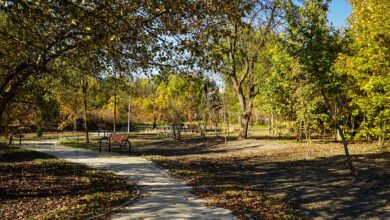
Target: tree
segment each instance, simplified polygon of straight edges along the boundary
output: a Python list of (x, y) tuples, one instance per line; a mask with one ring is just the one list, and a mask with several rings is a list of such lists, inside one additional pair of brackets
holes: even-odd
[(137, 79), (133, 82), (130, 83), (131, 97), (132, 119), (139, 123), (152, 122), (153, 128), (157, 128), (157, 122), (159, 118), (159, 114), (156, 103), (156, 97), (157, 93), (156, 92), (158, 84), (153, 78), (146, 79)]
[(161, 82), (158, 87), (157, 90), (156, 104), (161, 114), (162, 119), (170, 123), (172, 127), (172, 134), (174, 139), (180, 139), (181, 135), (180, 131), (182, 124), (186, 118), (186, 114), (188, 111), (188, 101), (187, 103), (188, 95), (188, 85), (186, 82), (185, 78), (173, 75), (170, 75), (167, 82)]
[(206, 47), (205, 58), (212, 60), (211, 68), (220, 73), (229, 81), (234, 88), (236, 94), (240, 105), (241, 114), (240, 131), (240, 138), (248, 138), (248, 130), (253, 108), (253, 103), (255, 98), (259, 93), (260, 80), (267, 71), (267, 67), (261, 61), (261, 53), (269, 39), (270, 35), (276, 24), (279, 16), (279, 9), (277, 1), (255, 1), (249, 0), (247, 1), (234, 1), (222, 6), (222, 7), (211, 20), (211, 24), (206, 24), (206, 30), (202, 32), (201, 36), (205, 42)]
[(191, 18), (196, 11), (196, 3), (184, 1), (165, 1), (161, 2), (137, 1), (133, 4), (123, 0), (116, 1), (102, 0), (80, 1), (59, 0), (47, 1), (42, 0), (34, 1), (25, 1), (1, 0), (0, 5), (0, 53), (2, 58), (0, 62), (0, 119), (6, 107), (22, 89), (25, 84), (29, 79), (49, 74), (52, 70), (54, 61), (70, 55), (97, 50), (101, 59), (115, 57), (124, 62), (128, 62), (139, 68), (147, 68), (151, 66), (166, 65), (172, 65), (172, 55), (179, 44), (175, 45), (167, 39), (171, 39), (176, 35), (183, 34), (187, 31), (183, 24)]
[(287, 20), (288, 24), (286, 38), (291, 55), (297, 58), (302, 67), (303, 71), (305, 71), (307, 80), (312, 84), (314, 84), (320, 93), (332, 117), (336, 127), (342, 139), (344, 149), (351, 173), (356, 174), (349, 152), (348, 145), (348, 141), (333, 108), (331, 101), (331, 97), (338, 103), (338, 94), (343, 92), (343, 87), (338, 87), (344, 83), (338, 79), (331, 70), (334, 63), (340, 51), (340, 45), (339, 34), (329, 25), (327, 20), (328, 0), (312, 0), (304, 3), (302, 7), (290, 4), (287, 11)]
[(363, 116), (364, 120), (360, 127), (360, 134), (364, 136), (368, 135), (374, 137), (378, 138), (379, 146), (383, 147), (386, 139), (390, 138), (390, 128), (389, 124), (390, 120), (390, 49), (389, 45), (390, 41), (390, 14), (387, 12), (390, 7), (390, 2), (383, 0), (377, 0), (355, 1), (351, 1), (353, 12), (349, 20), (351, 25), (349, 32), (352, 42), (349, 47), (350, 50), (341, 57), (339, 61), (339, 69), (352, 77), (356, 85), (351, 95), (353, 98), (353, 103), (359, 107), (359, 113)]
[(113, 120), (113, 132), (115, 133), (116, 131), (118, 115), (118, 99), (120, 96), (120, 92), (123, 91), (127, 92), (126, 89), (126, 79), (121, 73), (114, 70), (112, 75), (107, 77), (106, 81), (107, 93), (111, 95), (112, 104)]

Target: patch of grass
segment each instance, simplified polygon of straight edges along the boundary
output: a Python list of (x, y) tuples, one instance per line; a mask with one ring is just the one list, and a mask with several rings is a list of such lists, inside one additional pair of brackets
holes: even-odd
[(61, 136), (29, 136), (31, 137), (23, 138), (22, 137), (22, 141), (24, 140), (28, 141), (35, 140), (50, 140), (59, 138)]
[[(100, 145), (99, 147), (99, 142), (100, 138), (90, 138), (90, 142), (88, 143), (85, 142), (87, 141), (83, 138), (78, 140), (77, 139), (73, 139), (69, 140), (61, 141), (60, 144), (64, 144), (63, 145), (75, 148), (79, 148), (97, 151), (99, 151)], [(111, 147), (111, 151), (119, 153), (120, 148), (119, 147), (117, 144), (112, 144)], [(102, 144), (102, 151), (108, 151), (108, 144), (104, 142)], [(122, 154), (126, 154), (128, 150), (127, 145), (122, 147)]]
[(0, 187), (0, 219), (24, 219), (28, 218), (37, 219), (82, 219), (104, 213), (119, 205), (133, 197), (134, 185), (127, 182), (126, 178), (104, 171), (89, 168), (85, 166), (60, 160), (46, 154), (8, 146), (0, 146), (0, 182), (2, 183)]
[(86, 141), (83, 137), (83, 139), (78, 139), (80, 140), (74, 139), (61, 141), (60, 144), (62, 144), (66, 146), (77, 148), (81, 148), (86, 149), (98, 151), (99, 149), (99, 142), (98, 144), (99, 139), (97, 138), (91, 138), (89, 143), (86, 143)]

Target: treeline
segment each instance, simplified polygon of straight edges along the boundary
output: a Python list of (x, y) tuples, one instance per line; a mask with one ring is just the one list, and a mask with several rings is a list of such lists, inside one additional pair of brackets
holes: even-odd
[[(184, 1), (107, 1), (103, 0), (85, 1), (0, 1), (0, 79), (0, 113), (2, 125), (31, 123), (37, 127), (52, 125), (58, 128), (77, 127), (77, 119), (82, 119), (83, 127), (94, 126), (92, 122), (109, 121), (115, 124), (125, 121), (129, 96), (131, 96), (132, 116), (135, 122), (168, 123), (174, 127), (188, 121), (196, 121), (204, 126), (208, 121), (221, 121), (221, 113), (232, 121), (237, 120), (240, 124), (240, 138), (247, 138), (249, 126), (255, 119), (268, 124), (275, 133), (294, 133), (298, 140), (309, 139), (313, 133), (324, 135), (340, 135), (348, 157), (348, 141), (359, 138), (378, 142), (381, 147), (387, 143), (390, 135), (390, 64), (389, 60), (390, 2), (385, 0), (350, 1), (353, 11), (348, 20), (349, 27), (335, 28), (327, 19), (329, 0), (312, 0), (297, 4), (290, 0)], [(222, 81), (217, 84), (209, 79), (218, 76)]]

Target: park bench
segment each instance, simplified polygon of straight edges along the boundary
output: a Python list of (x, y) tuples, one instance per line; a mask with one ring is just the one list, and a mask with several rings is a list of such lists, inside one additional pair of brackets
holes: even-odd
[(120, 152), (121, 155), (122, 151), (122, 147), (125, 147), (127, 143), (128, 147), (128, 152), (130, 155), (131, 151), (131, 144), (129, 140), (127, 139), (129, 138), (128, 135), (124, 134), (111, 134), (110, 136), (101, 138), (99, 141), (99, 152), (103, 151), (102, 150), (102, 144), (107, 144), (108, 146), (108, 151), (111, 152), (111, 147), (112, 145), (116, 145), (119, 146)]

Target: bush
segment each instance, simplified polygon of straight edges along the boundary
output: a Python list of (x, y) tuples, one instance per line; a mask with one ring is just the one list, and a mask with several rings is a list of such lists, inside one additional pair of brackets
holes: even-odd
[(37, 135), (37, 137), (42, 137), (43, 133), (43, 129), (40, 125), (37, 129), (36, 133)]

